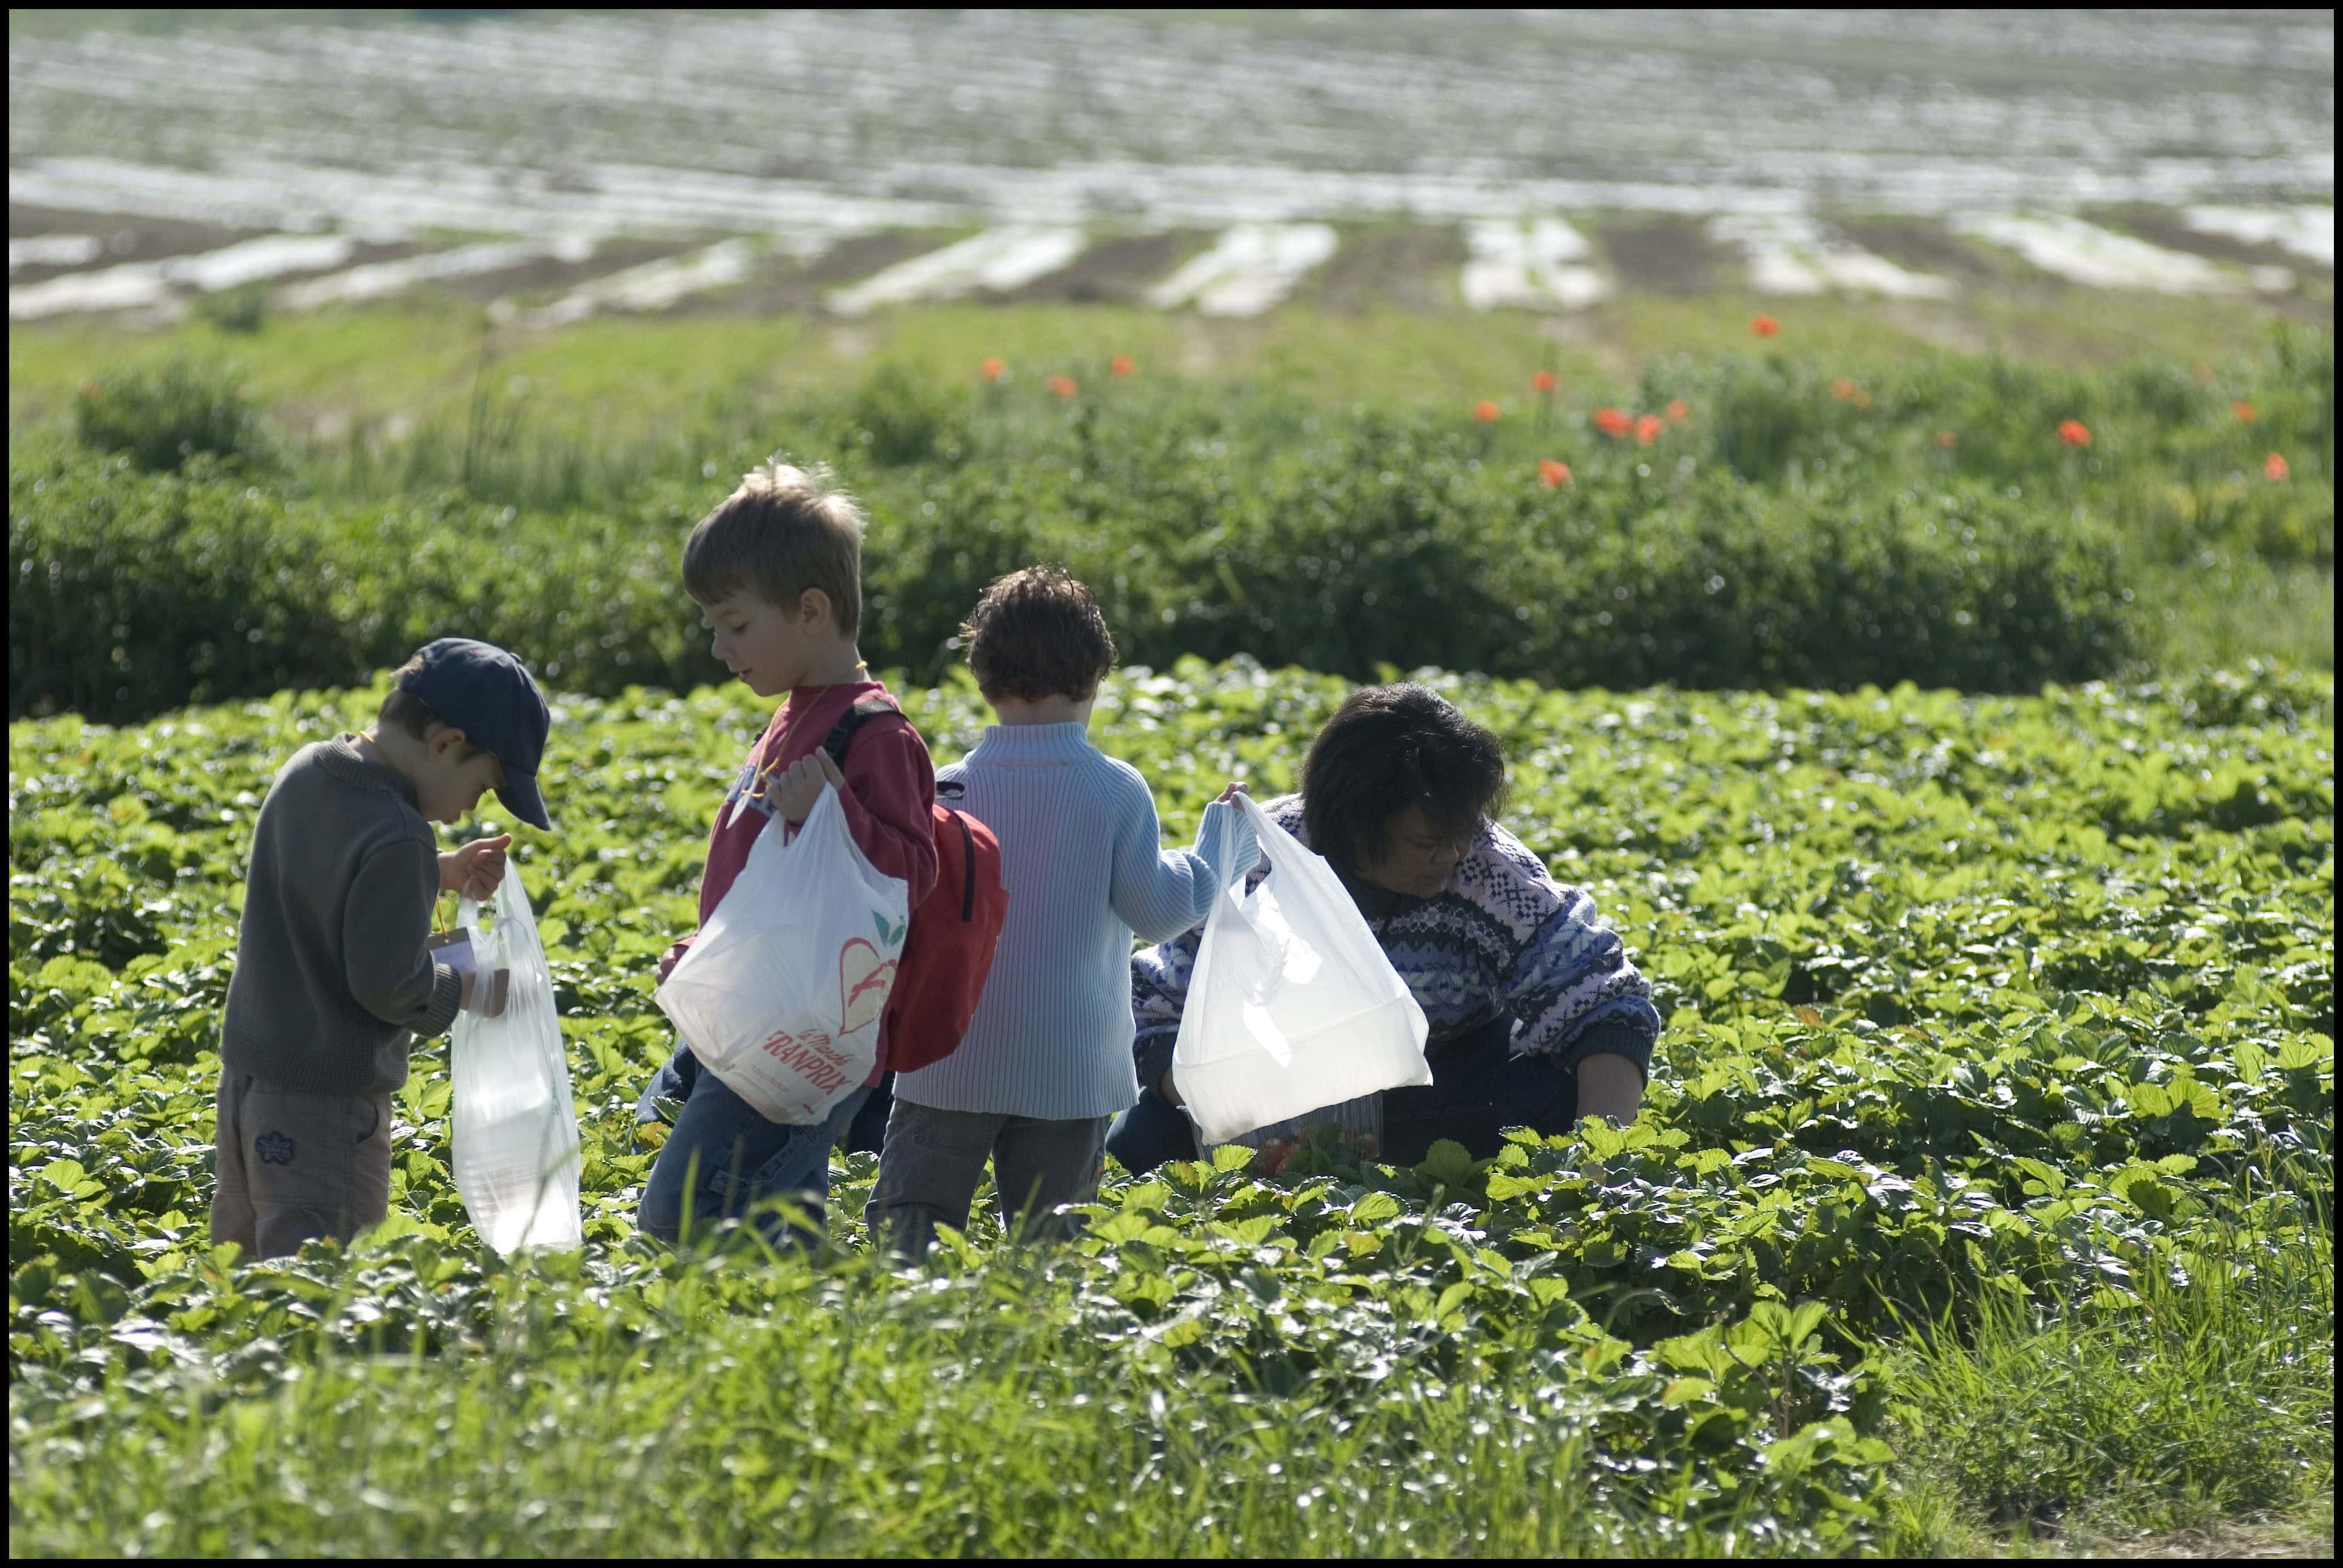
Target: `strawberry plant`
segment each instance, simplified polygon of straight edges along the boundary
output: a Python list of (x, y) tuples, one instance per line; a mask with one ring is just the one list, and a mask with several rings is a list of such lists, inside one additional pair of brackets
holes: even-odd
[[(1426, 673), (1505, 744), (1512, 830), (1597, 901), (1654, 980), (1667, 1024), (1637, 1121), (1392, 1167), (1321, 1131), (1267, 1159), (1233, 1145), (1136, 1180), (1111, 1170), (1071, 1246), (1024, 1252), (981, 1216), (917, 1269), (873, 1258), (860, 1220), (876, 1161), (835, 1157), (829, 1259), (666, 1254), (633, 1233), (652, 1153), (631, 1107), (674, 1039), (650, 999), (655, 956), (691, 919), (708, 819), (765, 713), (738, 690), (559, 698), (542, 781), (565, 829), (515, 846), (548, 948), (584, 1142), (585, 1251), (507, 1263), (482, 1250), (451, 1187), (445, 1046), (422, 1045), (396, 1105), (392, 1220), (356, 1245), (257, 1265), (208, 1245), (212, 1090), (253, 808), (292, 749), (370, 718), (381, 689), (294, 692), (116, 729), (67, 716), (11, 726), (11, 1527), (26, 1549), (819, 1549), (1275, 1551), (1843, 1550), (1894, 1546), (1908, 1468), (1941, 1447), (1987, 1508), (2059, 1510), (2113, 1482), (2048, 1460), (1931, 1403), (1948, 1355), (2024, 1357), (2008, 1323), (2061, 1323), (2103, 1345), (2211, 1308), (2254, 1372), (2194, 1394), (2237, 1441), (2193, 1447), (2190, 1465), (2257, 1464), (2235, 1490), (2268, 1506), (2331, 1473), (2331, 1265), (2333, 1066), (2332, 680), (2260, 668), (2153, 685), (2054, 687), (2027, 699), (1919, 690), (1584, 693)], [(1349, 689), (1337, 678), (1192, 661), (1109, 680), (1093, 734), (1148, 774), (1174, 840), (1232, 773), (1265, 795), (1291, 787), (1302, 745)], [(989, 715), (963, 677), (901, 694), (940, 761), (972, 747)]]

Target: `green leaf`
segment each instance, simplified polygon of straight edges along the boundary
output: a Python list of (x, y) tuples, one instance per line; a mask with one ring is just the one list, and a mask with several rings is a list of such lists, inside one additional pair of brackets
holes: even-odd
[(1256, 1151), (1243, 1145), (1232, 1143), (1218, 1146), (1212, 1151), (1210, 1162), (1214, 1171), (1224, 1174), (1238, 1172), (1248, 1169), (1256, 1157)]
[(74, 1199), (86, 1199), (106, 1193), (108, 1190), (106, 1183), (89, 1175), (79, 1162), (69, 1158), (61, 1158), (52, 1161), (43, 1167), (39, 1174), (43, 1181)]
[(1798, 1304), (1792, 1312), (1786, 1332), (1786, 1342), (1794, 1347), (1803, 1345), (1810, 1340), (1827, 1314), (1828, 1308), (1825, 1302), (1809, 1301)]
[(1718, 1340), (1714, 1329), (1694, 1334), (1662, 1339), (1653, 1346), (1653, 1354), (1662, 1364), (1720, 1379), (1739, 1365)]
[(2328, 1035), (2305, 1032), (2289, 1036), (2280, 1046), (2277, 1064), (2285, 1071), (2301, 1071), (2333, 1064), (2334, 1040)]
[(1588, 1151), (1598, 1160), (1609, 1160), (1625, 1151), (1629, 1145), (1629, 1135), (1626, 1131), (1614, 1126), (1605, 1120), (1591, 1117), (1581, 1120), (1579, 1132)]
[(1088, 1228), (1087, 1235), (1113, 1244), (1135, 1240), (1145, 1234), (1151, 1222), (1143, 1212), (1138, 1213), (1123, 1211), (1094, 1222)]
[(938, 1241), (963, 1266), (976, 1267), (980, 1260), (980, 1255), (960, 1230), (939, 1221), (933, 1227)]
[(1551, 1178), (1545, 1174), (1518, 1177), (1498, 1171), (1490, 1173), (1487, 1183), (1487, 1197), (1493, 1202), (1502, 1202), (1542, 1192), (1550, 1183)]
[(1675, 1406), (1704, 1400), (1715, 1394), (1716, 1384), (1707, 1378), (1686, 1376), (1671, 1380), (1662, 1391), (1661, 1399), (1664, 1403)]
[(1416, 1173), (1427, 1180), (1453, 1188), (1460, 1188), (1468, 1184), (1473, 1173), (1474, 1161), (1463, 1145), (1452, 1140), (1441, 1139), (1433, 1142), (1424, 1159), (1415, 1168)]

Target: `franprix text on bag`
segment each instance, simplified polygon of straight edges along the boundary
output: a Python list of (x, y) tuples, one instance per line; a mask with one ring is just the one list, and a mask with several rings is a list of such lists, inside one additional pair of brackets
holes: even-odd
[(1427, 1031), (1425, 1017), (1332, 869), (1246, 797), (1237, 803), (1252, 822), (1272, 869), (1250, 893), (1239, 879), (1222, 893), (1207, 918), (1175, 1047), (1172, 1078), (1204, 1144), (1225, 1142), (1262, 1128), (1397, 1087), (1429, 1084), (1433, 1080), (1423, 1049)]
[(791, 1125), (817, 1125), (845, 1095), (866, 1081), (877, 1060), (880, 1027), (909, 929), (908, 885), (876, 869), (852, 840), (836, 789), (827, 786), (794, 838), (787, 840), (778, 816), (759, 833), (744, 867), (696, 940), (655, 993), (656, 1000), (703, 1066), (770, 1121)]
[(467, 898), (459, 904), (458, 925), (473, 949), (478, 975), (509, 970), (508, 999), (498, 1017), (459, 1012), (450, 1039), (452, 1176), (477, 1233), (500, 1255), (528, 1246), (574, 1250), (583, 1243), (579, 1191), (580, 1137), (546, 955), (517, 867), (508, 861), (495, 900), (493, 927), (484, 935), (479, 927), (479, 906)]

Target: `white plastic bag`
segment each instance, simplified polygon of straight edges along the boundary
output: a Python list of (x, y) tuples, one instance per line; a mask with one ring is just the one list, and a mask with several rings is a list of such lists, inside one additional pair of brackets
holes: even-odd
[(478, 1234), (500, 1255), (526, 1247), (579, 1248), (583, 1243), (579, 1193), (580, 1139), (547, 959), (518, 869), (508, 859), (488, 933), (478, 930), (479, 906), (467, 898), (458, 906), (458, 926), (469, 939), (477, 962), (476, 984), (486, 984), (499, 967), (510, 970), (507, 1007), (494, 1019), (460, 1011), (451, 1035), (451, 1121), (453, 1179)]
[(745, 865), (705, 926), (654, 996), (702, 1065), (769, 1121), (787, 1125), (818, 1125), (846, 1094), (865, 1082), (876, 1060), (879, 1026), (896, 973), (909, 923), (907, 884), (878, 871), (853, 843), (836, 789), (827, 786), (793, 839), (785, 843), (778, 814), (759, 831)]
[(1207, 918), (1175, 1047), (1172, 1076), (1204, 1145), (1227, 1142), (1254, 1131), (1393, 1088), (1433, 1082), (1423, 1048), (1427, 1033), (1426, 1018), (1329, 865), (1271, 819), (1250, 797), (1237, 801), (1252, 823), (1272, 869), (1250, 894), (1240, 879), (1222, 892)]

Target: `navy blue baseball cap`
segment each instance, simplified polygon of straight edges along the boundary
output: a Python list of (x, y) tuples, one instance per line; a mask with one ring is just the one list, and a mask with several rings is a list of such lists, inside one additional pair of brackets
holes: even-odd
[(484, 748), (501, 763), (506, 781), (497, 797), (518, 818), (542, 830), (550, 827), (536, 779), (549, 730), (549, 710), (536, 683), (515, 655), (492, 645), (466, 638), (444, 638), (428, 644), (417, 655), (421, 666), (399, 683), (446, 722), (462, 730), (468, 740)]

